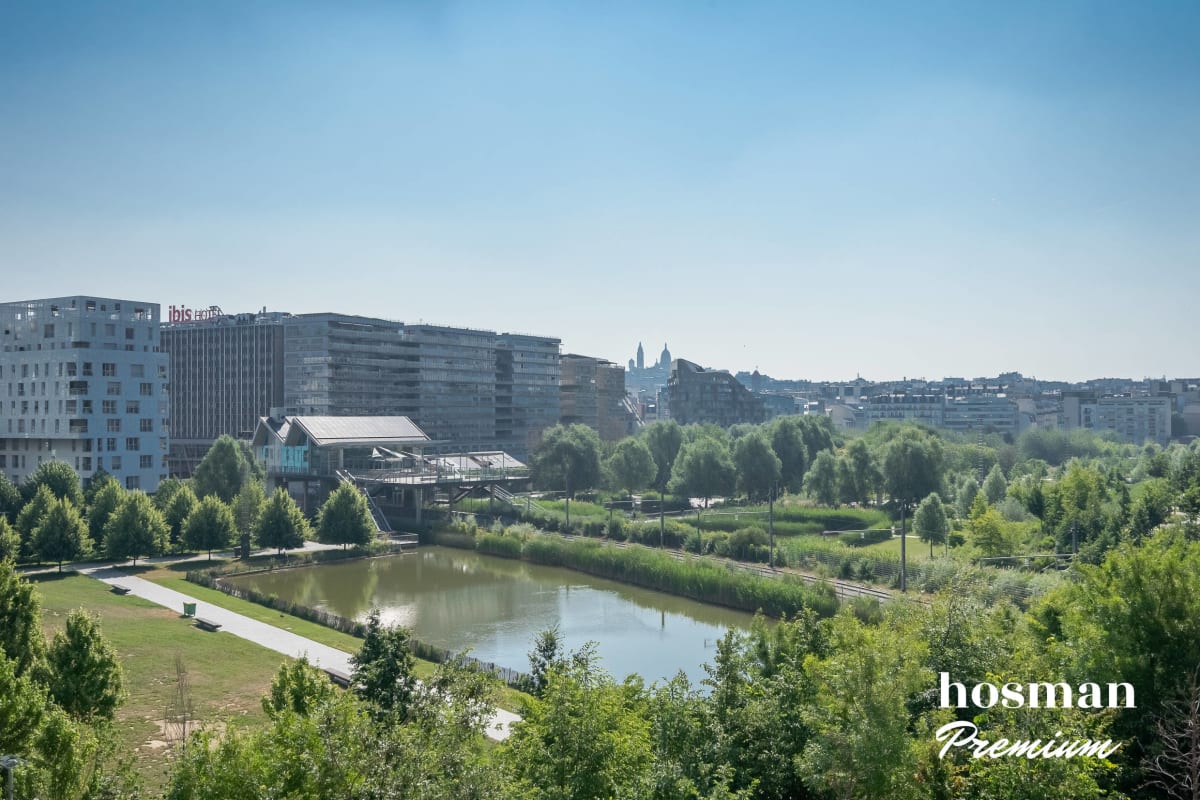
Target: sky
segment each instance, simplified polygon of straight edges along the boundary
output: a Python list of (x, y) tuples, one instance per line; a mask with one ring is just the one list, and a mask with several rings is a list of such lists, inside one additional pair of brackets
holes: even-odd
[(1200, 286), (1200, 2), (1120, 2), (579, 2), (35, 2), (0, 1), (0, 300), (88, 294), (235, 311), (339, 312), (561, 337), (564, 350), (626, 362), (642, 340), (650, 361), (662, 349), (710, 367), (813, 379), (985, 376), (1013, 370), (1045, 379), (1200, 375), (1195, 329)]

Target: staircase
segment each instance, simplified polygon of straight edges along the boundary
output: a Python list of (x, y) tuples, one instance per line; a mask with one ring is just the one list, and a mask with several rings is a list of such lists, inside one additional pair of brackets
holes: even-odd
[[(365, 488), (358, 489), (366, 499), (369, 510), (377, 529), (377, 533), (387, 536), (391, 536), (394, 532), (389, 522), (373, 498)], [(335, 474), (342, 483), (346, 483), (357, 488), (357, 484), (352, 474), (344, 470), (336, 470)]]
[(494, 497), (507, 503), (515, 509), (519, 511), (528, 509), (537, 511), (544, 514), (550, 513), (545, 508), (528, 498), (522, 498), (510, 492), (502, 486), (496, 485), (492, 485), (492, 492)]

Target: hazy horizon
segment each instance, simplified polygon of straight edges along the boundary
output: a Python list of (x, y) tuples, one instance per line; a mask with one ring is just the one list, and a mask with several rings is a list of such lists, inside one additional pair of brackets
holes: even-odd
[(241, 311), (337, 312), (560, 337), (564, 350), (626, 363), (642, 340), (651, 364), (666, 341), (675, 355), (718, 369), (818, 380), (978, 377), (1014, 371), (1048, 380), (1200, 375), (1190, 331), (1200, 284), (1200, 5), (1183, 3), (880, 4), (841, 6), (655, 4), (437, 3), (343, 7), (304, 3), (117, 4), (0, 4), (0, 262), (4, 301), (85, 293)]

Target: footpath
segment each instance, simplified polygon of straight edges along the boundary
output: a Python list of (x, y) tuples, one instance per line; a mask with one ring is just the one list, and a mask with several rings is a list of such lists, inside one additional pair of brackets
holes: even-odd
[[(306, 657), (309, 662), (322, 669), (332, 669), (347, 674), (352, 672), (350, 654), (324, 644), (214, 605), (125, 572), (111, 565), (78, 565), (78, 572), (111, 585), (116, 584), (129, 589), (128, 593), (182, 613), (184, 603), (196, 603), (196, 617), (220, 624), (221, 630), (293, 658)], [(521, 719), (518, 715), (503, 709), (495, 709), (486, 729), (486, 736), (496, 741), (502, 741), (508, 737), (511, 725)]]

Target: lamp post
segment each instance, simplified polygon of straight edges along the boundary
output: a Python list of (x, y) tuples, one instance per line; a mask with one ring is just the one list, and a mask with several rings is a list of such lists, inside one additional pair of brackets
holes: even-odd
[(13, 771), (19, 764), (23, 763), (23, 759), (14, 755), (5, 755), (0, 757), (0, 766), (6, 773), (5, 783), (6, 791), (6, 800), (13, 800), (14, 786)]

